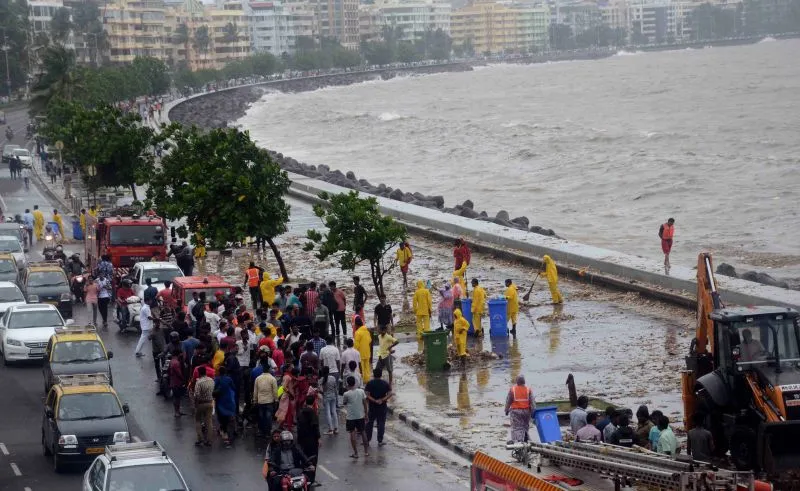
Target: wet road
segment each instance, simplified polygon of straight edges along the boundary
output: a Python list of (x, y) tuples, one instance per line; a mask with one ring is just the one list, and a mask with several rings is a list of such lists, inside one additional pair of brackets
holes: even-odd
[[(224, 449), (218, 440), (209, 448), (195, 448), (194, 443), (194, 425), (191, 416), (173, 418), (171, 403), (156, 395), (155, 375), (151, 355), (137, 360), (133, 354), (138, 334), (118, 334), (112, 321), (109, 331), (100, 332), (107, 347), (115, 355), (111, 362), (115, 386), (122, 401), (130, 404), (129, 422), (133, 439), (158, 439), (176, 462), (194, 490), (240, 489), (244, 490), (267, 489), (260, 473), (265, 446), (255, 438), (251, 429), (229, 449)], [(354, 461), (349, 458), (350, 449), (346, 434), (331, 437), (323, 436), (317, 478), (326, 489), (387, 490), (413, 489), (428, 490), (466, 488), (468, 481), (463, 462), (455, 463), (450, 456), (419, 441), (403, 427), (389, 423), (387, 430), (388, 446), (378, 449), (373, 445), (370, 457)], [(0, 367), (0, 386), (3, 392), (0, 408), (0, 490), (80, 489), (84, 469), (57, 475), (52, 469), (52, 460), (43, 456), (40, 441), (44, 393), (40, 365)], [(41, 190), (33, 185), (27, 192), (21, 182), (10, 180), (7, 164), (0, 168), (0, 201), (6, 214), (23, 213), (25, 208), (38, 204), (45, 210), (56, 205), (48, 202)], [(85, 324), (88, 319), (85, 307), (78, 305), (75, 309), (75, 324)], [(23, 131), (27, 118), (10, 115), (11, 124)], [(65, 245), (67, 252), (82, 252), (82, 244)], [(29, 259), (36, 260), (42, 258), (35, 244)]]

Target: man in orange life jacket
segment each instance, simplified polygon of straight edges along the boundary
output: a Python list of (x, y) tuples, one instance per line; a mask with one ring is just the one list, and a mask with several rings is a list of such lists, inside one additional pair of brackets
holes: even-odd
[(661, 239), (662, 250), (665, 255), (664, 265), (667, 276), (670, 268), (669, 255), (672, 247), (674, 234), (674, 225), (675, 221), (674, 218), (669, 218), (667, 222), (661, 225), (659, 232), (659, 236)]
[(529, 441), (528, 432), (532, 415), (536, 406), (532, 390), (525, 385), (525, 377), (521, 375), (516, 378), (516, 384), (511, 387), (507, 396), (505, 408), (505, 414), (510, 416), (510, 440), (515, 443)]
[(245, 272), (245, 284), (249, 290), (253, 307), (253, 310), (258, 309), (261, 301), (260, 290), (260, 283), (264, 269), (256, 266), (254, 262), (250, 262), (249, 268)]

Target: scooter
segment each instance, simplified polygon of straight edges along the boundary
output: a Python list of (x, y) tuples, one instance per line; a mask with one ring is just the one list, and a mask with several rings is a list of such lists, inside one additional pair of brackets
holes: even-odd
[(128, 323), (123, 322), (122, 316), (120, 312), (118, 312), (117, 321), (120, 327), (120, 332), (124, 332), (130, 327), (140, 332), (141, 330), (139, 318), (142, 302), (138, 296), (133, 295), (127, 298), (123, 307), (118, 305), (118, 309), (123, 308), (127, 308), (128, 318)]
[(72, 279), (71, 286), (71, 291), (75, 298), (75, 301), (79, 303), (84, 303), (85, 299), (85, 294), (84, 290), (86, 277), (82, 275), (74, 275)]

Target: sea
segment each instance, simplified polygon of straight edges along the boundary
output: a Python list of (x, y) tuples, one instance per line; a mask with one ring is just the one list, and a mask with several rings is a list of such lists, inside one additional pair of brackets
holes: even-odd
[(712, 251), (717, 263), (728, 262), (741, 271), (756, 269), (800, 285), (800, 64), (800, 40), (766, 40), (752, 45), (659, 52), (620, 52), (608, 59), (527, 65), (501, 64), (480, 67), (470, 72), (405, 77), (294, 94), (272, 93), (265, 95), (236, 123), (249, 130), (259, 144), (310, 164), (322, 164), (409, 192), (444, 195), (448, 207), (472, 199), (477, 211), (508, 211), (511, 217), (526, 215), (532, 224), (554, 229), (562, 238), (661, 260), (658, 226), (672, 216), (677, 221), (672, 263), (693, 268), (699, 251)]

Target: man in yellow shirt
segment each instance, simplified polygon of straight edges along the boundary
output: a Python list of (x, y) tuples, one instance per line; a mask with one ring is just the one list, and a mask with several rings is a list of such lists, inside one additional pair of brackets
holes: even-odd
[(380, 325), (378, 338), (379, 344), (378, 359), (375, 369), (381, 369), (389, 374), (389, 383), (391, 386), (393, 379), (393, 363), (391, 355), (394, 351), (393, 348), (400, 342), (387, 332), (387, 325)]
[(414, 294), (412, 303), (412, 307), (416, 317), (417, 337), (421, 339), (423, 333), (430, 330), (430, 318), (432, 311), (432, 303), (430, 291), (425, 286), (424, 282), (418, 279), (417, 284), (417, 289)]
[(413, 254), (410, 247), (406, 241), (404, 241), (399, 244), (399, 248), (396, 252), (396, 261), (400, 267), (401, 272), (403, 277), (403, 285), (405, 289), (407, 286), (407, 274), (409, 269), (409, 265), (413, 257)]
[(507, 303), (507, 318), (512, 324), (512, 328), (510, 332), (515, 338), (516, 334), (516, 327), (519, 308), (519, 304), (517, 287), (513, 283), (511, 279), (507, 279), (505, 282), (506, 288), (504, 296), (505, 296)]
[(372, 371), (371, 361), (372, 353), (372, 340), (371, 335), (360, 316), (355, 316), (355, 322), (356, 330), (354, 336), (354, 348), (359, 352), (361, 359), (360, 363), (362, 375), (362, 380), (368, 380)]
[(479, 286), (479, 282), (477, 278), (472, 278), (473, 296), (471, 308), (474, 329), (475, 329), (475, 337), (483, 337), (483, 332), (481, 323), (483, 314), (485, 313), (486, 291), (482, 286)]
[(81, 208), (80, 213), (80, 218), (79, 216), (81, 230), (84, 237), (85, 239), (86, 229), (86, 210)]
[(66, 233), (61, 215), (59, 214), (57, 209), (54, 209), (53, 212), (52, 219), (58, 226), (58, 235), (62, 240), (66, 238)]

